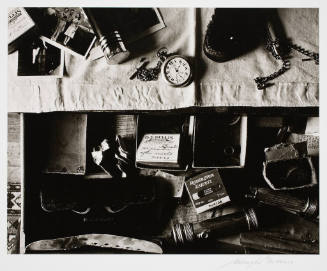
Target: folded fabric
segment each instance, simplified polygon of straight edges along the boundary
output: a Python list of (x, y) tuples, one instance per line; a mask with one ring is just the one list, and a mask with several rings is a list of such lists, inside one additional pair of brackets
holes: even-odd
[[(292, 50), (291, 68), (281, 76), (273, 80), (274, 85), (264, 90), (257, 90), (254, 78), (272, 73), (282, 65), (268, 52), (263, 44), (250, 52), (225, 63), (217, 63), (207, 58), (203, 53), (202, 46), (207, 26), (214, 12), (213, 8), (192, 9), (188, 8), (163, 8), (159, 10), (167, 27), (130, 45), (133, 55), (126, 63), (118, 65), (108, 65), (103, 58), (94, 61), (79, 59), (66, 53), (65, 57), (66, 75), (61, 79), (25, 78), (17, 76), (17, 52), (8, 56), (8, 112), (34, 112), (100, 110), (167, 110), (191, 107), (232, 106), (273, 106), (294, 107), (319, 106), (319, 66), (312, 61), (300, 61), (305, 57), (296, 51)], [(183, 88), (176, 88), (169, 86), (162, 80), (143, 82), (139, 80), (128, 80), (128, 73), (135, 68), (143, 56), (150, 60), (149, 68), (155, 67), (158, 60), (156, 54), (161, 47), (167, 47), (169, 52), (183, 55), (193, 60), (193, 67), (195, 75), (194, 81), (188, 86)], [(318, 13), (320, 9), (300, 8), (278, 9), (277, 11), (287, 37), (294, 43), (310, 51), (318, 52), (319, 23)]]

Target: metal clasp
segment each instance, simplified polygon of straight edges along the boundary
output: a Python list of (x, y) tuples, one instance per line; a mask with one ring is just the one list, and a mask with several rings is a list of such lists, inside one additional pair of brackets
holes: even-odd
[(168, 49), (165, 47), (160, 48), (157, 52), (157, 55), (161, 61), (163, 61), (167, 58), (168, 54)]

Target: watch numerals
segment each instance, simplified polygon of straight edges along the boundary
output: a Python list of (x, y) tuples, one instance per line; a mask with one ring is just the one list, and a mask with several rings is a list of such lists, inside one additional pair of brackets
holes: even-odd
[(173, 85), (178, 86), (187, 83), (190, 78), (191, 74), (191, 71), (189, 63), (183, 58), (177, 56), (167, 61), (169, 62), (167, 62), (164, 66), (164, 67), (163, 71), (167, 80)]

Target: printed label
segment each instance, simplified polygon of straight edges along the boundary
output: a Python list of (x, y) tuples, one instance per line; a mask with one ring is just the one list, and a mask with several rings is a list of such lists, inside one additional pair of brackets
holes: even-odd
[(180, 141), (180, 134), (145, 134), (138, 148), (136, 156), (136, 162), (155, 162), (162, 163), (160, 162), (169, 163), (178, 163), (178, 153)]
[(10, 43), (26, 32), (34, 26), (35, 24), (24, 8), (12, 8), (8, 10), (8, 43)]
[(201, 213), (230, 201), (230, 199), (227, 193), (219, 174), (217, 168), (203, 173), (196, 176), (190, 179), (185, 182), (187, 190), (190, 196), (193, 205), (198, 213)]

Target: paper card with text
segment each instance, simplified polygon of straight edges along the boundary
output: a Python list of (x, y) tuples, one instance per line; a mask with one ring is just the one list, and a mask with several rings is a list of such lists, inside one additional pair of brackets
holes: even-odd
[(136, 157), (136, 162), (163, 163), (178, 163), (178, 154), (180, 142), (180, 134), (145, 134), (137, 150)]
[(230, 201), (229, 197), (217, 169), (212, 169), (214, 170), (207, 171), (187, 180), (185, 184), (193, 205), (196, 210), (198, 214), (216, 207), (224, 204)]

